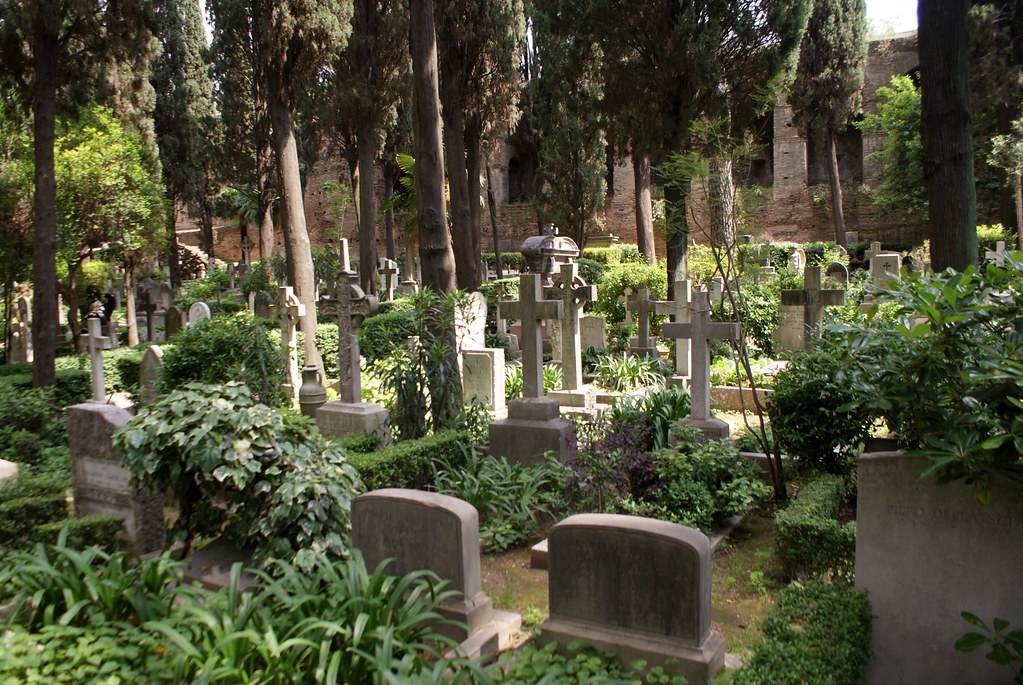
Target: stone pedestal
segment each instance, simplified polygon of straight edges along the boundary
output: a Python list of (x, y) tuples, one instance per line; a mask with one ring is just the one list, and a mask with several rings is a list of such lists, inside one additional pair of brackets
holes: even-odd
[(339, 401), (332, 401), (324, 404), (316, 410), (316, 421), (319, 431), (325, 436), (341, 436), (356, 433), (375, 433), (381, 436), (385, 445), (389, 440), (389, 416), (386, 408), (379, 404), (366, 402), (350, 403)]
[(510, 462), (532, 465), (543, 461), (545, 452), (552, 452), (563, 462), (569, 457), (569, 442), (574, 433), (573, 422), (560, 417), (559, 401), (551, 396), (512, 400), (508, 405), (508, 418), (491, 423), (489, 430), (490, 454), (495, 457), (503, 457)]
[(563, 408), (567, 407), (591, 409), (596, 405), (596, 396), (591, 387), (586, 386), (582, 388), (574, 390), (556, 390), (552, 391), (547, 395), (558, 401), (559, 407)]
[(655, 347), (630, 346), (629, 350), (629, 354), (637, 357), (646, 359), (650, 358), (655, 359), (659, 358), (659, 350)]
[(682, 424), (698, 428), (703, 434), (705, 442), (711, 440), (719, 440), (728, 439), (730, 432), (729, 425), (724, 421), (716, 418), (698, 419), (689, 416), (681, 420)]

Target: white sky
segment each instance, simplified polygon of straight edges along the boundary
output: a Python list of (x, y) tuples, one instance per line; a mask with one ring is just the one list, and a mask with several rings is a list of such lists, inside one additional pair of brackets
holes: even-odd
[(917, 29), (917, 0), (866, 0), (868, 19), (871, 23), (871, 32), (902, 32)]

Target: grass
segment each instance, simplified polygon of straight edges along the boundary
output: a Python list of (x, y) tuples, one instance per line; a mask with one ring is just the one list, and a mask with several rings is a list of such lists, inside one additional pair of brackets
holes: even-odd
[[(726, 639), (726, 652), (744, 654), (762, 635), (759, 626), (773, 602), (771, 595), (783, 586), (776, 580), (774, 553), (774, 518), (766, 514), (750, 514), (714, 552), (712, 575), (712, 622)], [(495, 607), (521, 614), (523, 618), (523, 633), (521, 640), (528, 638), (530, 629), (545, 620), (549, 611), (546, 571), (529, 569), (529, 549), (522, 548), (495, 555), (484, 555), (481, 569), (483, 590), (492, 598)]]

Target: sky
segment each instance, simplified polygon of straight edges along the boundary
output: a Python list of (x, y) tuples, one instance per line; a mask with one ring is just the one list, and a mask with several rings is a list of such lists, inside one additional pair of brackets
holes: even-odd
[(902, 32), (917, 29), (917, 0), (866, 0), (868, 20), (872, 23), (872, 31), (885, 31)]

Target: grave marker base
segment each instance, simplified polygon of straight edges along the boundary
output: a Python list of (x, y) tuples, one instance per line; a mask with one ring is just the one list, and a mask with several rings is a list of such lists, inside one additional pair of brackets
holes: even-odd
[(490, 455), (496, 457), (503, 457), (510, 462), (529, 466), (543, 461), (545, 452), (553, 452), (561, 462), (569, 457), (569, 440), (574, 432), (574, 425), (571, 421), (561, 418), (558, 400), (552, 397), (511, 400), (508, 406), (508, 418), (491, 423), (489, 427)]
[(381, 405), (367, 402), (351, 403), (339, 401), (331, 401), (320, 406), (316, 411), (316, 423), (320, 433), (326, 436), (340, 436), (356, 433), (377, 433), (385, 444), (389, 444), (390, 440), (387, 409)]
[(729, 424), (720, 419), (712, 418), (701, 420), (688, 416), (681, 421), (682, 424), (698, 428), (703, 434), (704, 443), (711, 440), (719, 440), (728, 439), (730, 432)]
[(636, 347), (630, 346), (629, 351), (630, 355), (645, 359), (656, 359), (660, 357), (657, 347)]

